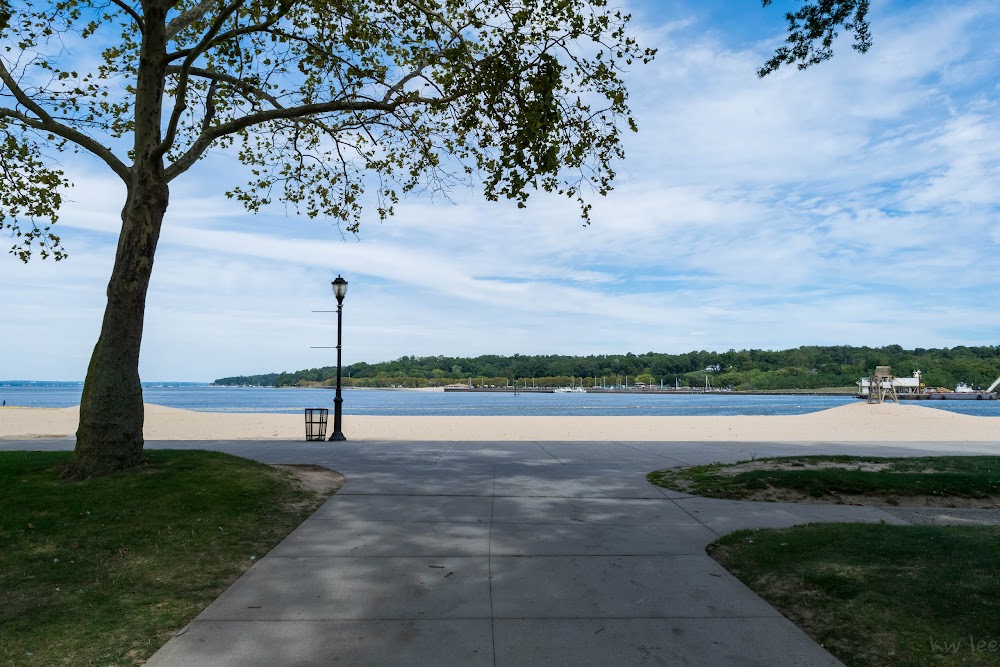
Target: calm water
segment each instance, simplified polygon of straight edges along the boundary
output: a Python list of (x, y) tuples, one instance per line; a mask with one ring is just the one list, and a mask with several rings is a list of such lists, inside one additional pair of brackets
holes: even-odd
[[(353, 415), (452, 416), (630, 416), (686, 416), (775, 415), (804, 414), (856, 402), (854, 398), (839, 396), (731, 395), (727, 394), (687, 395), (585, 394), (564, 393), (546, 394), (519, 394), (455, 393), (390, 390), (344, 390), (344, 413)], [(151, 387), (144, 387), (144, 402), (178, 408), (209, 412), (255, 413), (297, 413), (308, 407), (332, 407), (334, 391), (323, 389), (290, 389), (192, 386), (174, 387)], [(16, 387), (0, 385), (0, 399), (5, 399), (8, 406), (49, 407), (67, 407), (79, 404), (82, 387), (78, 385)], [(1000, 401), (905, 402), (926, 409), (940, 409), (981, 416), (1000, 416)]]

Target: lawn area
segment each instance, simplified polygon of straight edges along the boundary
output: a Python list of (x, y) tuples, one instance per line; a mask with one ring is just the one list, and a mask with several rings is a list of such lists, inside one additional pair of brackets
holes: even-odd
[(931, 666), (1000, 665), (1000, 528), (834, 524), (736, 532), (724, 537), (708, 548), (713, 557), (850, 667), (865, 666)]
[(69, 452), (0, 452), (0, 665), (129, 665), (140, 664), (322, 503), (325, 497), (302, 489), (289, 472), (214, 451), (146, 451), (147, 466), (81, 482), (60, 481), (59, 470), (68, 460)]
[(1000, 456), (957, 456), (900, 458), (832, 456), (769, 457), (736, 464), (715, 464), (655, 471), (646, 476), (650, 482), (663, 487), (704, 496), (732, 499), (772, 500), (827, 499), (835, 501), (846, 495), (850, 501), (855, 496), (877, 498), (889, 504), (920, 499), (923, 503), (944, 506), (955, 505), (957, 500), (975, 501), (972, 506), (991, 507), (1000, 499)]

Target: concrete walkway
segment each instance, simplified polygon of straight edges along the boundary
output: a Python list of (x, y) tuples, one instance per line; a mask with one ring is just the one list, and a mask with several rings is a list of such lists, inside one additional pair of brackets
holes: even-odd
[[(346, 486), (245, 574), (152, 658), (148, 665), (527, 665), (836, 665), (840, 663), (704, 553), (705, 546), (718, 536), (739, 528), (786, 526), (813, 521), (907, 522), (878, 508), (723, 501), (689, 496), (653, 487), (643, 478), (650, 470), (677, 465), (797, 453), (928, 454), (891, 446), (693, 443), (363, 442), (333, 443), (159, 442), (147, 446), (215, 449), (274, 463), (318, 463), (346, 474)], [(2, 448), (65, 448), (73, 441), (2, 443)], [(995, 453), (994, 447), (984, 442), (983, 453)]]

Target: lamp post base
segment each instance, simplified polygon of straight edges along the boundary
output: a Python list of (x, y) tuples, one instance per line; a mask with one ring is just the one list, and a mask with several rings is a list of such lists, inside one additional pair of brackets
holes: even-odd
[(334, 432), (328, 440), (331, 441), (345, 441), (347, 440), (343, 433), (339, 432)]

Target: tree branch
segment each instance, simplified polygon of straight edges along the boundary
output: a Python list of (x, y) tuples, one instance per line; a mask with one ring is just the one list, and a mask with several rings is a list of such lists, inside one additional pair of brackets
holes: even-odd
[(52, 133), (76, 144), (100, 158), (128, 184), (131, 171), (110, 150), (92, 138), (75, 129), (53, 119), (50, 114), (22, 90), (1, 59), (0, 61), (0, 80), (11, 92), (17, 101), (39, 118), (34, 119), (21, 112), (14, 109), (0, 108), (0, 116), (14, 119), (29, 127)]
[(112, 3), (116, 5), (129, 15), (134, 21), (140, 32), (145, 31), (145, 25), (142, 18), (135, 10), (135, 9), (128, 5), (122, 0), (111, 0)]
[(2, 60), (0, 58), (0, 82), (3, 82), (10, 90), (16, 100), (37, 116), (44, 122), (54, 123), (55, 122), (49, 114), (28, 95), (22, 90), (11, 74)]
[[(227, 83), (235, 87), (240, 88), (261, 100), (267, 101), (276, 108), (284, 108), (278, 99), (260, 88), (240, 78), (221, 72), (216, 72), (202, 68), (192, 67), (188, 71), (189, 75), (195, 76), (207, 79), (210, 81), (220, 83)], [(171, 65), (166, 68), (167, 74), (180, 74), (182, 71), (182, 66)]]
[(466, 41), (460, 30), (452, 24), (442, 12), (432, 10), (419, 3), (414, 0), (403, 0), (408, 4), (420, 12), (424, 14), (427, 19), (435, 19), (446, 27), (459, 42), (465, 45)]
[(400, 78), (396, 83), (389, 87), (383, 99), (383, 101), (387, 100), (391, 93), (400, 93), (405, 85), (412, 80), (422, 76), (427, 64), (422, 64), (411, 72)]
[(166, 28), (166, 37), (168, 41), (173, 39), (179, 32), (196, 21), (204, 17), (208, 10), (215, 4), (215, 0), (202, 0), (199, 4), (170, 21)]
[(243, 4), (244, 0), (232, 0), (217, 16), (208, 31), (195, 47), (188, 54), (181, 66), (175, 101), (168, 123), (166, 132), (163, 139), (154, 152), (154, 157), (159, 158), (169, 150), (173, 143), (180, 118), (187, 106), (186, 100), (189, 71), (196, 59), (209, 48), (211, 42), (222, 28), (228, 18)]
[[(293, 4), (293, 0), (284, 0), (277, 12), (262, 23), (242, 27), (223, 33), (212, 38), (195, 57), (209, 48), (233, 38), (264, 31), (273, 26), (287, 14)], [(204, 45), (200, 44), (194, 48), (178, 50), (167, 55), (167, 61), (172, 62), (180, 58), (187, 58)]]
[(204, 132), (208, 130), (211, 126), (211, 122), (215, 115), (216, 111), (215, 103), (213, 99), (218, 85), (218, 80), (212, 80), (209, 86), (206, 97), (206, 108), (205, 115), (202, 122), (201, 131)]
[(127, 184), (131, 181), (131, 169), (121, 162), (113, 152), (92, 138), (72, 128), (55, 121), (48, 117), (47, 121), (32, 118), (17, 110), (6, 108), (0, 108), (0, 118), (10, 118), (27, 127), (41, 131), (48, 132), (63, 138), (83, 148), (102, 160)]
[(192, 166), (215, 140), (253, 126), (276, 120), (299, 119), (326, 113), (372, 111), (383, 113), (392, 113), (405, 103), (412, 105), (439, 105), (448, 104), (461, 96), (457, 94), (440, 98), (426, 98), (415, 95), (390, 101), (386, 98), (379, 100), (360, 101), (355, 99), (341, 100), (268, 110), (245, 116), (213, 127), (201, 133), (189, 150), (165, 170), (165, 175), (168, 182), (183, 173)]
[[(261, 24), (255, 27), (267, 32), (268, 34), (286, 39), (290, 41), (295, 41), (303, 43), (310, 52), (324, 57), (329, 61), (334, 61), (349, 65), (350, 63), (346, 59), (330, 50), (317, 45), (306, 36), (293, 33), (280, 29), (270, 30), (271, 25)], [(223, 39), (221, 37), (217, 42)]]

